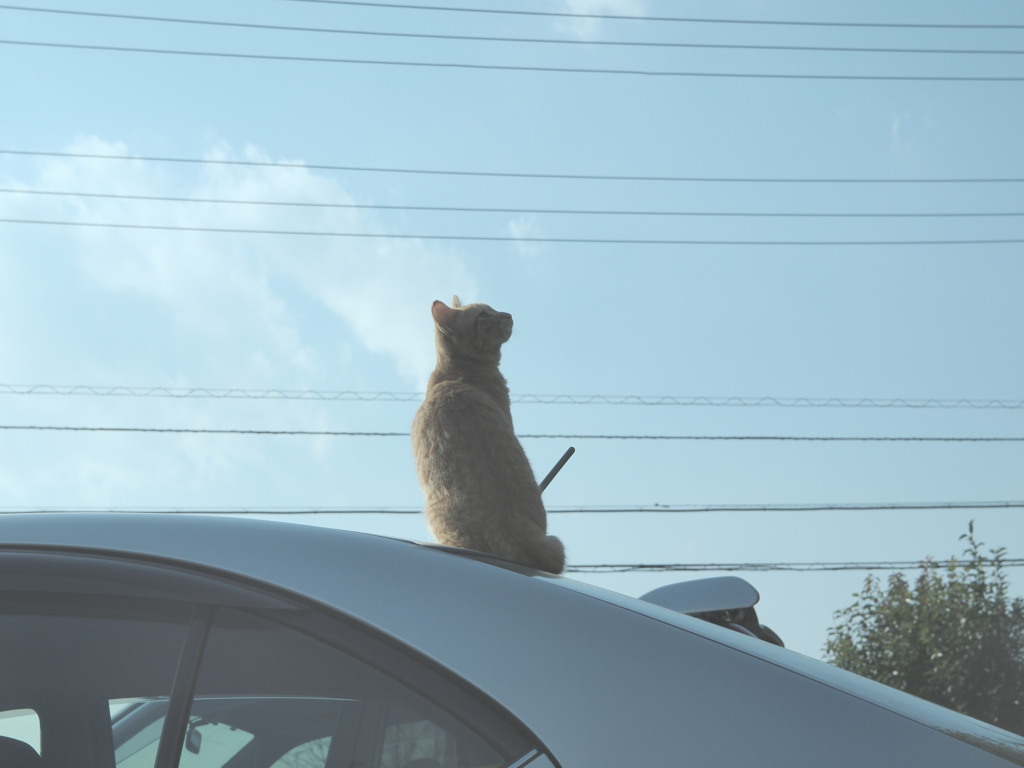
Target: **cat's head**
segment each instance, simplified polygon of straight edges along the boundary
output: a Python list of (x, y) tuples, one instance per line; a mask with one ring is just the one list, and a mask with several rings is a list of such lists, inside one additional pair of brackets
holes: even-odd
[(512, 336), (513, 319), (509, 313), (499, 312), (485, 304), (462, 305), (456, 295), (451, 308), (439, 299), (432, 304), (432, 314), (435, 322), (438, 351), (453, 355), (488, 360), (500, 360), (500, 346)]

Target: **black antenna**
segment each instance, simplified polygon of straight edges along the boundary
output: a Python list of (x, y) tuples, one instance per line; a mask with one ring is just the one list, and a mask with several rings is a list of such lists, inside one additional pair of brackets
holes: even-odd
[(540, 491), (543, 492), (553, 479), (575, 452), (575, 447), (569, 447), (567, 450), (539, 484)]

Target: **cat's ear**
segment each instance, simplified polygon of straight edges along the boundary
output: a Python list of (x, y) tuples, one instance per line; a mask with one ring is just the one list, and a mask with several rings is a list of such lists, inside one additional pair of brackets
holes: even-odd
[(453, 295), (453, 302), (452, 306), (457, 309), (463, 306), (460, 299), (459, 299), (458, 295)]
[(449, 333), (457, 317), (457, 310), (449, 307), (439, 300), (434, 300), (432, 307), (432, 315), (434, 320), (438, 327), (442, 332)]

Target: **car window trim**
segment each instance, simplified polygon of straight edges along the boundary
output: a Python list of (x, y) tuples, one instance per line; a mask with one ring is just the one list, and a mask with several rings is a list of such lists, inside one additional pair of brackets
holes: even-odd
[(154, 762), (154, 768), (177, 768), (188, 726), (194, 692), (207, 637), (216, 608), (210, 605), (197, 604), (179, 659), (178, 667), (174, 677), (156, 756)]
[(190, 604), (210, 604), (249, 609), (284, 609), (294, 604), (295, 600), (272, 594), (267, 589), (213, 569), (201, 568), (177, 561), (76, 548), (11, 545), (0, 543), (0, 564), (22, 573), (16, 588), (4, 587), (0, 591), (40, 592), (148, 598)]

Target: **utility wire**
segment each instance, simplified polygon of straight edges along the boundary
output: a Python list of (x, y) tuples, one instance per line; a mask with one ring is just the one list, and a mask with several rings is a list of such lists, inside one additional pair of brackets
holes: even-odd
[(1012, 509), (1024, 509), (1024, 501), (983, 501), (977, 502), (850, 503), (814, 504), (743, 504), (721, 505), (665, 505), (661, 504), (615, 507), (547, 508), (548, 513), (565, 514), (686, 514), (727, 513), (831, 512), (850, 511), (860, 512), (879, 511), (969, 510)]
[(1024, 211), (975, 212), (785, 212), (646, 210), (615, 210), (487, 207), (324, 202), (305, 201), (233, 199), (131, 194), (8, 188), (0, 188), (0, 194), (93, 198), (137, 201), (291, 207), (325, 209), (344, 209), (476, 213), (608, 216), (780, 218), (978, 218), (1023, 217)]
[[(1024, 509), (1024, 501), (991, 501), (984, 502), (859, 503), (851, 504), (780, 504), (758, 505), (641, 505), (621, 507), (547, 507), (548, 514), (595, 514), (599, 515), (666, 514), (836, 512), (963, 510)], [(422, 508), (402, 507), (309, 507), (104, 507), (0, 507), (0, 514), (59, 512), (87, 513), (91, 512), (208, 515), (347, 515), (413, 516), (422, 514)]]
[(1024, 76), (984, 75), (882, 75), (860, 74), (806, 74), (751, 72), (724, 72), (580, 67), (481, 63), (344, 58), (210, 51), (67, 43), (3, 39), (0, 44), (31, 47), (141, 54), (184, 56), (231, 59), (278, 61), (327, 64), (427, 68), (454, 70), (499, 71), (566, 74), (575, 74), (686, 78), (831, 81), (969, 82), (1023, 82)]
[(410, 168), (358, 166), (316, 163), (170, 157), (162, 156), (142, 156), (12, 149), (0, 148), (0, 155), (106, 160), (248, 167), (284, 168), (327, 171), (503, 178), (622, 182), (788, 184), (967, 184), (1024, 183), (1024, 177), (951, 177), (929, 178), (925, 177), (903, 178), (839, 177), (732, 177), (586, 174)]
[(933, 408), (950, 409), (1024, 409), (1024, 400), (993, 400), (901, 398), (836, 398), (792, 397), (717, 397), (695, 396), (591, 395), (538, 395), (524, 394), (512, 397), (513, 402), (546, 404), (625, 405), (669, 406), (748, 407), (832, 408), (902, 408), (925, 409)]
[[(511, 399), (513, 403), (569, 405), (613, 405), (725, 407), (853, 408), (968, 409), (1024, 409), (1024, 400), (948, 398), (878, 398), (796, 397), (679, 396), (576, 394), (512, 394)], [(388, 402), (417, 402), (423, 399), (424, 393), (416, 392), (268, 389), (179, 387), (162, 387), (31, 384), (16, 384), (0, 383), (0, 395), (38, 395), (197, 399), (229, 399)]]
[[(519, 434), (519, 439), (604, 440), (640, 441), (722, 441), (745, 442), (865, 442), (933, 443), (1024, 443), (1024, 436), (803, 436), (781, 435), (660, 435), (638, 434)], [(0, 431), (33, 431), (105, 433), (190, 434), (264, 436), (364, 437), (411, 437), (408, 432), (386, 431), (294, 430), (209, 428), (131, 427), (50, 425), (0, 425)]]
[[(735, 571), (757, 572), (774, 571), (814, 572), (845, 571), (940, 569), (948, 567), (950, 561), (937, 561), (903, 560), (898, 561), (842, 562), (768, 563), (700, 563), (678, 564), (590, 564), (568, 565), (565, 572), (583, 573), (672, 572)], [(1006, 558), (999, 561), (1005, 567), (1024, 567), (1024, 558)]]
[(907, 436), (800, 436), (778, 435), (664, 435), (590, 434), (522, 434), (521, 438), (619, 440), (634, 441), (699, 441), (780, 442), (930, 442), (953, 443), (977, 443), (1024, 442), (1024, 437), (1009, 437)]
[(985, 55), (1022, 55), (1024, 50), (1012, 49), (953, 49), (778, 45), (702, 43), (645, 41), (595, 40), (558, 38), (514, 37), (364, 30), (268, 24), (100, 12), (1, 4), (0, 10), (7, 10), (110, 19), (276, 31), (377, 37), (382, 38), (418, 39), (504, 43), (566, 45), (700, 49), (753, 50), (855, 53)]
[(0, 223), (10, 224), (153, 231), (199, 232), (207, 233), (369, 239), (527, 243), (583, 244), (598, 245), (703, 246), (785, 246), (789, 247), (914, 246), (1006, 245), (1024, 243), (1024, 238), (917, 239), (893, 240), (781, 240), (657, 239), (523, 236), (502, 235), (420, 234), (328, 231), (318, 230), (289, 230), (99, 222), (27, 219), (2, 217)]
[(351, 0), (284, 0), (291, 2), (302, 2), (323, 4), (423, 11), (436, 11), (585, 19), (623, 20), (653, 22), (787, 26), (940, 29), (1024, 29), (1024, 24), (964, 24), (857, 22), (839, 22), (788, 20), (764, 20), (655, 16), (591, 13), (578, 13), (566, 12), (441, 6), (386, 2), (374, 2)]

